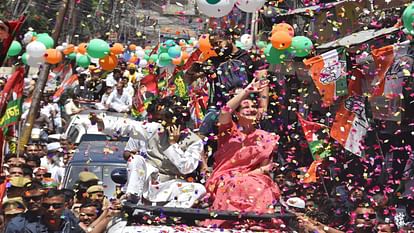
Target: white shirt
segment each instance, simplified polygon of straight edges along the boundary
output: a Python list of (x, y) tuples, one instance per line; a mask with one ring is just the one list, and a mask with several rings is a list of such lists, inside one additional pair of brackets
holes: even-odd
[(109, 95), (109, 96), (107, 100), (106, 99), (106, 104), (110, 105), (111, 104), (117, 104), (129, 106), (132, 105), (132, 96), (131, 96), (127, 93), (124, 90), (121, 96), (116, 89)]

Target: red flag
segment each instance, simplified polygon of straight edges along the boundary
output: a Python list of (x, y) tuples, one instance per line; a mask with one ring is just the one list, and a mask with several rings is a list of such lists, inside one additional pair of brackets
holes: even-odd
[(3, 40), (3, 41), (0, 47), (0, 65), (1, 67), (5, 60), (6, 59), (7, 53), (14, 39), (20, 30), (20, 29), (25, 21), (26, 17), (25, 15), (24, 15), (19, 18), (19, 19), (15, 21), (11, 21), (5, 22), (9, 29), (9, 37)]
[(23, 67), (19, 67), (7, 81), (5, 86), (1, 94), (0, 99), (0, 115), (3, 115), (5, 108), (7, 105), (8, 101), (10, 98), (13, 90), (15, 86), (19, 85), (20, 83), (24, 83), (24, 73), (25, 71)]

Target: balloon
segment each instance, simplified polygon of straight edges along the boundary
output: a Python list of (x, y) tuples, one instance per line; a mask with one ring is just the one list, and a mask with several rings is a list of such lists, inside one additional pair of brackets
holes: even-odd
[(167, 45), (163, 43), (163, 44), (160, 45), (159, 48), (158, 52), (161, 53), (168, 53), (169, 46), (168, 48)]
[(208, 60), (209, 58), (218, 56), (216, 52), (213, 50), (209, 50), (211, 51), (203, 52), (202, 53), (199, 58), (199, 60), (203, 62)]
[(110, 50), (108, 43), (103, 40), (99, 39), (94, 39), (90, 41), (88, 46), (87, 47), (87, 54), (93, 58), (102, 58), (109, 54)]
[(70, 55), (68, 54), (74, 53), (75, 49), (75, 46), (72, 44), (68, 44), (64, 50), (63, 49), (63, 53), (66, 55)]
[(267, 0), (238, 0), (236, 1), (236, 5), (241, 11), (252, 13), (257, 11), (262, 8), (266, 1)]
[(27, 57), (27, 65), (31, 66), (32, 67), (38, 67), (42, 65), (43, 63), (44, 65), (44, 57), (34, 57), (30, 56), (30, 53)]
[(56, 64), (62, 61), (63, 57), (61, 52), (56, 49), (47, 49), (46, 52), (45, 57), (45, 61), (50, 64)]
[(75, 53), (71, 53), (67, 55), (68, 59), (72, 60), (76, 60), (77, 54)]
[(81, 55), (76, 57), (76, 61), (77, 65), (83, 68), (88, 68), (91, 62), (89, 56), (85, 55)]
[(27, 44), (31, 42), (33, 38), (33, 35), (34, 33), (30, 31), (26, 33), (25, 32), (24, 37), (22, 41), (24, 44)]
[(297, 36), (292, 39), (291, 50), (293, 54), (297, 57), (305, 57), (309, 55), (313, 48), (313, 44), (311, 40), (308, 38), (304, 36)]
[(289, 34), (288, 32), (282, 31), (278, 31), (274, 33), (273, 34), (271, 38), (271, 42), (274, 48), (282, 50), (289, 48), (292, 42), (292, 38)]
[(23, 53), (21, 57), (23, 64), (28, 65), (27, 61), (28, 55), (27, 53)]
[(138, 67), (145, 68), (146, 67), (148, 63), (147, 60), (141, 59), (138, 65), (140, 66)]
[(245, 34), (240, 37), (240, 41), (243, 49), (248, 50), (250, 50), (252, 48), (253, 44), (253, 39), (251, 35), (249, 34)]
[(127, 51), (125, 51), (122, 56), (125, 61), (127, 61), (131, 58), (131, 54)]
[(217, 18), (225, 16), (229, 14), (232, 10), (234, 6), (235, 2), (235, 0), (197, 0), (197, 5), (199, 8), (200, 12), (210, 17), (215, 17)]
[(135, 54), (136, 54), (136, 55), (139, 59), (143, 59), (145, 56), (146, 55), (144, 50), (142, 48), (141, 50), (137, 50)]
[(208, 34), (203, 34), (205, 35), (201, 35), (199, 39), (199, 47), (200, 51), (204, 52), (208, 52), (208, 51), (212, 50), (212, 46), (210, 42), (210, 35)]
[(295, 34), (294, 29), (290, 24), (284, 23), (280, 23), (273, 26), (272, 30), (272, 34), (273, 33), (280, 31), (283, 31), (288, 32), (291, 37), (295, 36), (293, 35)]
[(82, 43), (78, 45), (78, 47), (77, 51), (82, 54), (85, 55), (87, 53), (87, 49), (88, 45), (87, 43)]
[(172, 59), (172, 64), (176, 65), (180, 65), (182, 63), (182, 59), (183, 58), (180, 57)]
[(146, 49), (144, 50), (146, 55), (150, 55), (150, 54), (152, 51), (152, 49)]
[(271, 45), (273, 44), (268, 44), (266, 48), (264, 53), (267, 60), (269, 64), (281, 64), (283, 61), (287, 56), (287, 50), (280, 50), (276, 49)]
[(158, 59), (158, 54), (153, 54), (153, 56), (152, 54), (148, 60), (150, 62), (156, 62)]
[(138, 62), (138, 58), (134, 55), (133, 57), (132, 55), (128, 61), (130, 63), (136, 64), (134, 63)]
[(174, 40), (168, 40), (163, 43), (169, 48), (175, 46), (176, 46), (176, 44)]
[(64, 46), (60, 45), (61, 46), (57, 46), (56, 49), (61, 52), (63, 52), (64, 48)]
[(167, 54), (169, 53), (162, 53), (159, 55), (158, 62), (158, 66), (163, 67), (170, 65), (172, 61), (171, 57)]
[(181, 57), (181, 47), (177, 45), (178, 46), (176, 46), (169, 48), (168, 53), (168, 55), (172, 58), (176, 58)]
[(129, 50), (134, 51), (136, 50), (136, 45), (134, 44), (130, 44), (129, 46)]
[(183, 39), (182, 38), (179, 42), (179, 45), (182, 47), (186, 45), (187, 45), (186, 41)]
[(411, 5), (406, 6), (408, 7), (404, 10), (402, 17), (403, 24), (405, 29), (406, 29), (405, 32), (409, 34), (414, 35), (414, 29), (413, 25), (414, 21), (414, 3), (409, 4)]
[(17, 41), (13, 41), (10, 46), (9, 51), (8, 49), (7, 56), (9, 56), (10, 57), (18, 55), (21, 52), (22, 48), (21, 44)]
[(115, 54), (110, 54), (103, 58), (99, 59), (99, 64), (102, 69), (103, 70), (107, 71), (111, 71), (111, 70), (115, 69), (118, 63), (118, 60)]
[(265, 41), (259, 41), (256, 43), (259, 49), (261, 49), (266, 48), (267, 44)]
[(46, 51), (46, 46), (42, 43), (38, 41), (33, 41), (28, 44), (26, 48), (26, 51), (30, 57), (35, 58), (43, 57)]
[(46, 33), (41, 33), (43, 34), (38, 34), (36, 40), (37, 41), (43, 43), (45, 45), (47, 49), (49, 49), (54, 47), (54, 41), (52, 37), (51, 37)]

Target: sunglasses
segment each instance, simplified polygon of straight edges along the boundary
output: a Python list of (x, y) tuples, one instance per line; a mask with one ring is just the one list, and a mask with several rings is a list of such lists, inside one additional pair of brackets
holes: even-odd
[(40, 196), (24, 196), (23, 199), (25, 202), (30, 202), (28, 201), (32, 200), (36, 202), (41, 200), (42, 199), (42, 195), (38, 195)]
[(51, 203), (53, 204), (46, 203), (42, 203), (42, 207), (46, 209), (49, 209), (52, 205), (53, 207), (53, 209), (59, 209), (63, 207), (65, 205), (62, 203)]
[(358, 214), (356, 215), (357, 219), (374, 219), (376, 218), (376, 214)]

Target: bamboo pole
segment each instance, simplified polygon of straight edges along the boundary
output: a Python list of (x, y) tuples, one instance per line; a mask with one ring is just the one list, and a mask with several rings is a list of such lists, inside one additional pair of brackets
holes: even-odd
[[(32, 101), (26, 121), (23, 127), (23, 133), (19, 141), (18, 150), (22, 153), (30, 139), (33, 126), (38, 111), (40, 111), (40, 103), (44, 89), (48, 79), (49, 73), (52, 65), (46, 63), (43, 68), (40, 75), (35, 88)], [(74, 0), (63, 0), (63, 5), (60, 9), (57, 16), (55, 25), (54, 29), (52, 33), (52, 37), (56, 43), (58, 42), (63, 26), (64, 21), (71, 1)]]

